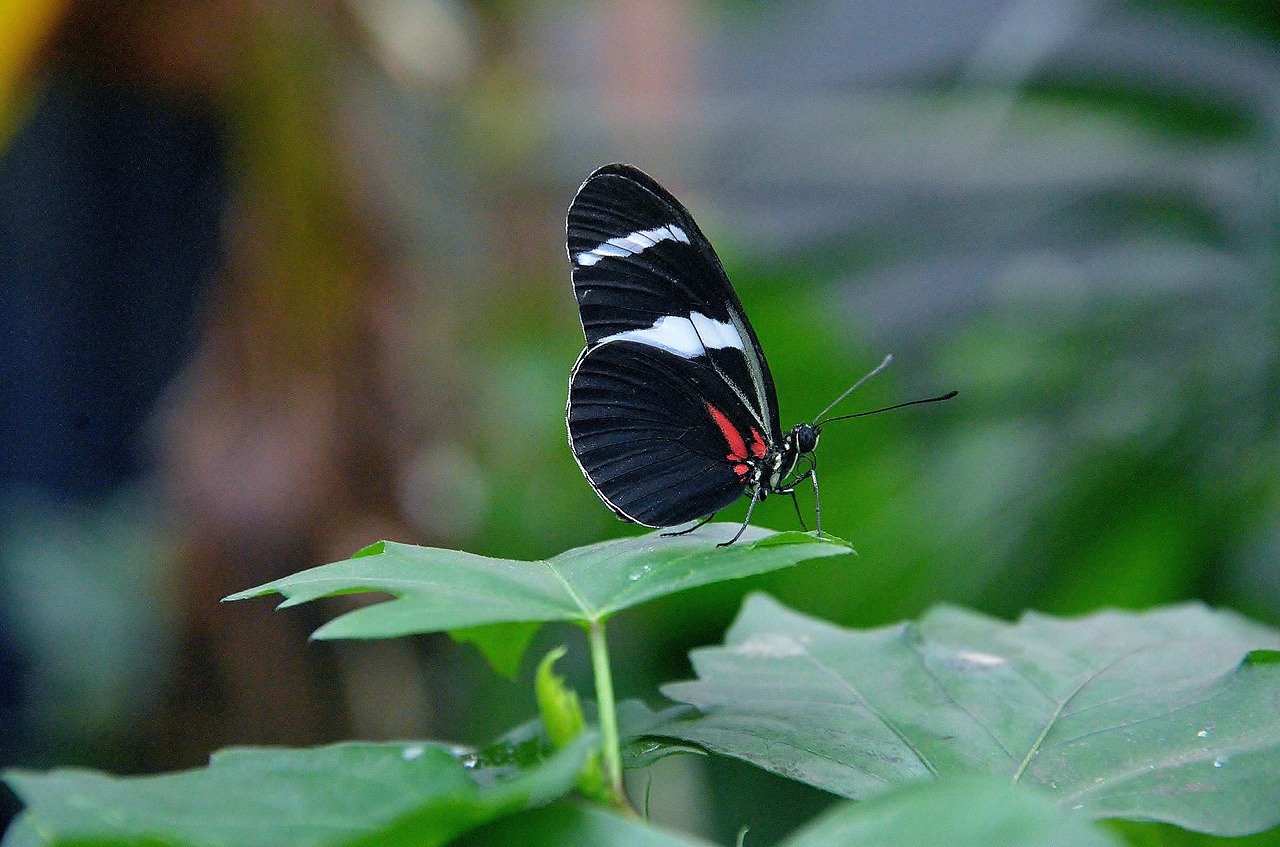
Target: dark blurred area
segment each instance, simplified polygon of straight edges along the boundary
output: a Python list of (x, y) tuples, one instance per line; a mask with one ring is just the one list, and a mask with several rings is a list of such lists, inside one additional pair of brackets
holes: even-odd
[[(769, 3), (614, 0), (524, 4), (438, 0), (29, 0), (0, 13), (0, 767), (82, 764), (130, 773), (193, 766), (226, 744), (316, 744), (343, 738), (432, 737), (479, 744), (531, 714), (530, 669), (515, 683), (493, 677), (470, 648), (431, 638), (372, 644), (312, 644), (306, 635), (341, 605), (274, 612), (269, 601), (220, 605), (220, 597), (388, 538), (531, 559), (628, 531), (590, 492), (566, 448), (563, 414), (568, 372), (582, 344), (564, 258), (563, 212), (586, 173), (607, 161), (633, 161), (683, 198), (719, 249), (771, 361), (786, 426), (811, 417), (890, 351), (896, 365), (844, 403), (849, 412), (956, 388), (956, 402), (833, 425), (821, 444), (823, 527), (855, 543), (861, 556), (667, 599), (612, 624), (620, 695), (653, 698), (657, 682), (687, 676), (686, 650), (719, 639), (746, 587), (847, 625), (880, 625), (950, 601), (1011, 618), (1027, 607), (1061, 614), (1200, 598), (1275, 623), (1280, 617), (1280, 8), (1271, 0), (982, 0)], [(726, 840), (745, 822), (767, 844), (825, 799), (728, 766), (673, 760), (654, 780), (653, 817)], [(781, 497), (755, 511), (755, 523), (793, 529), (795, 513)], [(580, 655), (575, 685), (590, 690), (578, 633), (550, 630), (533, 650), (565, 639)]]

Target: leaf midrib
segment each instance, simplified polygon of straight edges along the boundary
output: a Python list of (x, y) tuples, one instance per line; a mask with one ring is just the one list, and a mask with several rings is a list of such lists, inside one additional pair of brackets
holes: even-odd
[(586, 603), (566, 578), (560, 572), (551, 560), (543, 560), (543, 564), (560, 584), (578, 607), (587, 622), (595, 623), (598, 617), (590, 611)]
[(1087, 687), (1121, 663), (1147, 650), (1167, 645), (1177, 640), (1171, 637), (1138, 646), (1117, 656), (1109, 662), (1086, 675), (1057, 706), (1037, 738), (1026, 754), (1012, 777), (1011, 782), (1015, 784), (1019, 783), (1034, 757), (1043, 749), (1044, 742), (1055, 727), (1068, 705)]
[(844, 688), (872, 715), (887, 729), (895, 735), (906, 748), (910, 750), (922, 766), (926, 768), (933, 777), (937, 778), (938, 772), (923, 754), (897, 726), (872, 705), (855, 685), (812, 653), (807, 646), (803, 648), (803, 656), (817, 669), (835, 681)]

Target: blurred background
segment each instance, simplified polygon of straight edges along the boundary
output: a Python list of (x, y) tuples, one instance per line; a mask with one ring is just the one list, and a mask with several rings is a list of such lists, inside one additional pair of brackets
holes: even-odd
[[(844, 403), (846, 413), (957, 388), (957, 401), (830, 426), (820, 450), (824, 528), (854, 542), (861, 556), (671, 598), (613, 623), (620, 695), (657, 699), (656, 683), (688, 676), (687, 649), (719, 639), (746, 588), (765, 588), (792, 606), (851, 626), (884, 625), (946, 600), (1010, 618), (1026, 607), (1064, 614), (1198, 598), (1280, 623), (1280, 9), (1273, 0), (736, 0), (487, 0), (13, 0), (0, 9), (0, 766), (80, 764), (133, 773), (196, 766), (225, 744), (315, 744), (345, 738), (432, 737), (481, 744), (532, 713), (531, 656), (518, 680), (495, 678), (471, 648), (438, 637), (338, 646), (305, 640), (339, 605), (274, 612), (269, 601), (218, 605), (225, 594), (347, 555), (380, 537), (530, 559), (627, 532), (587, 487), (567, 449), (563, 414), (568, 372), (582, 344), (564, 251), (564, 210), (586, 174), (610, 160), (637, 163), (683, 199), (716, 245), (770, 358), (786, 426), (811, 417), (889, 352), (896, 364)], [(653, 777), (653, 815), (724, 841), (750, 823), (753, 843), (769, 844), (828, 799), (727, 763), (684, 762)], [(571, 681), (590, 690), (580, 633), (551, 629), (532, 653), (564, 639), (578, 654)], [(756, 510), (757, 524), (795, 529), (792, 504), (779, 498)], [(1182, 843), (1180, 834), (1130, 827), (1134, 843)]]

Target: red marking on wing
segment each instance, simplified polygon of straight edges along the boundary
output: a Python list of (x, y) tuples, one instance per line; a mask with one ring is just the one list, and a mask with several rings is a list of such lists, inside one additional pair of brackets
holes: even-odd
[(734, 465), (733, 468), (734, 472), (739, 476), (745, 478), (751, 468), (748, 465), (740, 463)]
[(753, 441), (751, 447), (752, 454), (757, 458), (763, 458), (767, 451), (767, 447), (762, 437), (754, 427), (751, 430)]
[(743, 438), (741, 434), (723, 412), (707, 402), (706, 407), (725, 438), (730, 450), (727, 458), (740, 461), (747, 459), (747, 449)]

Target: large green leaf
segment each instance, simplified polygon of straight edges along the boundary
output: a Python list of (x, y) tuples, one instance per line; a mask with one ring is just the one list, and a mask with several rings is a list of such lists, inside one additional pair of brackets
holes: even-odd
[(776, 533), (750, 526), (740, 542), (724, 548), (714, 546), (738, 530), (737, 524), (717, 523), (685, 536), (663, 537), (658, 533), (589, 545), (540, 561), (495, 559), (459, 551), (381, 542), (344, 561), (318, 567), (230, 596), (227, 600), (239, 600), (276, 592), (286, 596), (282, 608), (337, 594), (374, 591), (395, 595), (389, 601), (361, 607), (326, 624), (315, 633), (316, 638), (379, 638), (458, 629), (498, 623), (567, 621), (584, 623), (603, 620), (616, 612), (659, 597), (701, 585), (755, 575), (794, 565), (804, 560), (852, 553), (848, 544), (828, 536), (821, 539), (798, 532)]
[(41, 839), (29, 814), (24, 812), (16, 817), (5, 832), (0, 842), (5, 847), (42, 847), (47, 843)]
[(750, 597), (722, 647), (697, 650), (691, 655), (699, 680), (665, 686), (665, 693), (702, 710), (696, 719), (669, 721), (654, 732), (694, 743), (846, 796), (866, 797), (911, 781), (956, 774), (990, 774), (1042, 788), (1064, 808), (1093, 816), (1158, 820), (1221, 836), (1258, 832), (1280, 824), (1280, 653), (1280, 634), (1229, 612), (1188, 605), (1141, 613), (1105, 612), (1076, 620), (1028, 614), (1014, 625), (956, 608), (938, 608), (918, 622), (867, 631), (852, 631), (794, 613), (762, 594)]
[(468, 834), (458, 842), (459, 847), (564, 847), (711, 847), (711, 843), (686, 835), (672, 833), (641, 821), (604, 808), (562, 804), (503, 818)]
[(862, 802), (840, 804), (785, 842), (783, 847), (849, 847), (893, 844), (905, 847), (1092, 847), (1119, 847), (1122, 841), (1088, 818), (1062, 810), (1040, 793), (989, 778), (964, 777), (914, 785)]
[(189, 847), (335, 847), (339, 845), (437, 845), (496, 817), (552, 801), (570, 791), (595, 742), (594, 735), (586, 734), (557, 755), (510, 778), (492, 778), (483, 767), (443, 745), (428, 743), (349, 743), (304, 750), (245, 748), (216, 753), (207, 768), (159, 776), (121, 778), (86, 770), (64, 769), (43, 773), (11, 771), (4, 778), (27, 806), (20, 824), (3, 840), (4, 847), (31, 844), (162, 845)]
[[(1123, 841), (1088, 818), (1062, 809), (1038, 792), (989, 778), (969, 777), (915, 785), (863, 802), (843, 802), (786, 840), (779, 847), (963, 847), (1118, 847)], [(594, 847), (707, 847), (707, 842), (687, 835), (677, 835), (606, 809), (564, 805), (557, 805), (506, 817), (469, 833), (459, 843), (468, 847), (519, 845), (523, 847), (562, 847), (579, 844)], [(753, 844), (752, 834), (748, 831), (745, 844)]]

